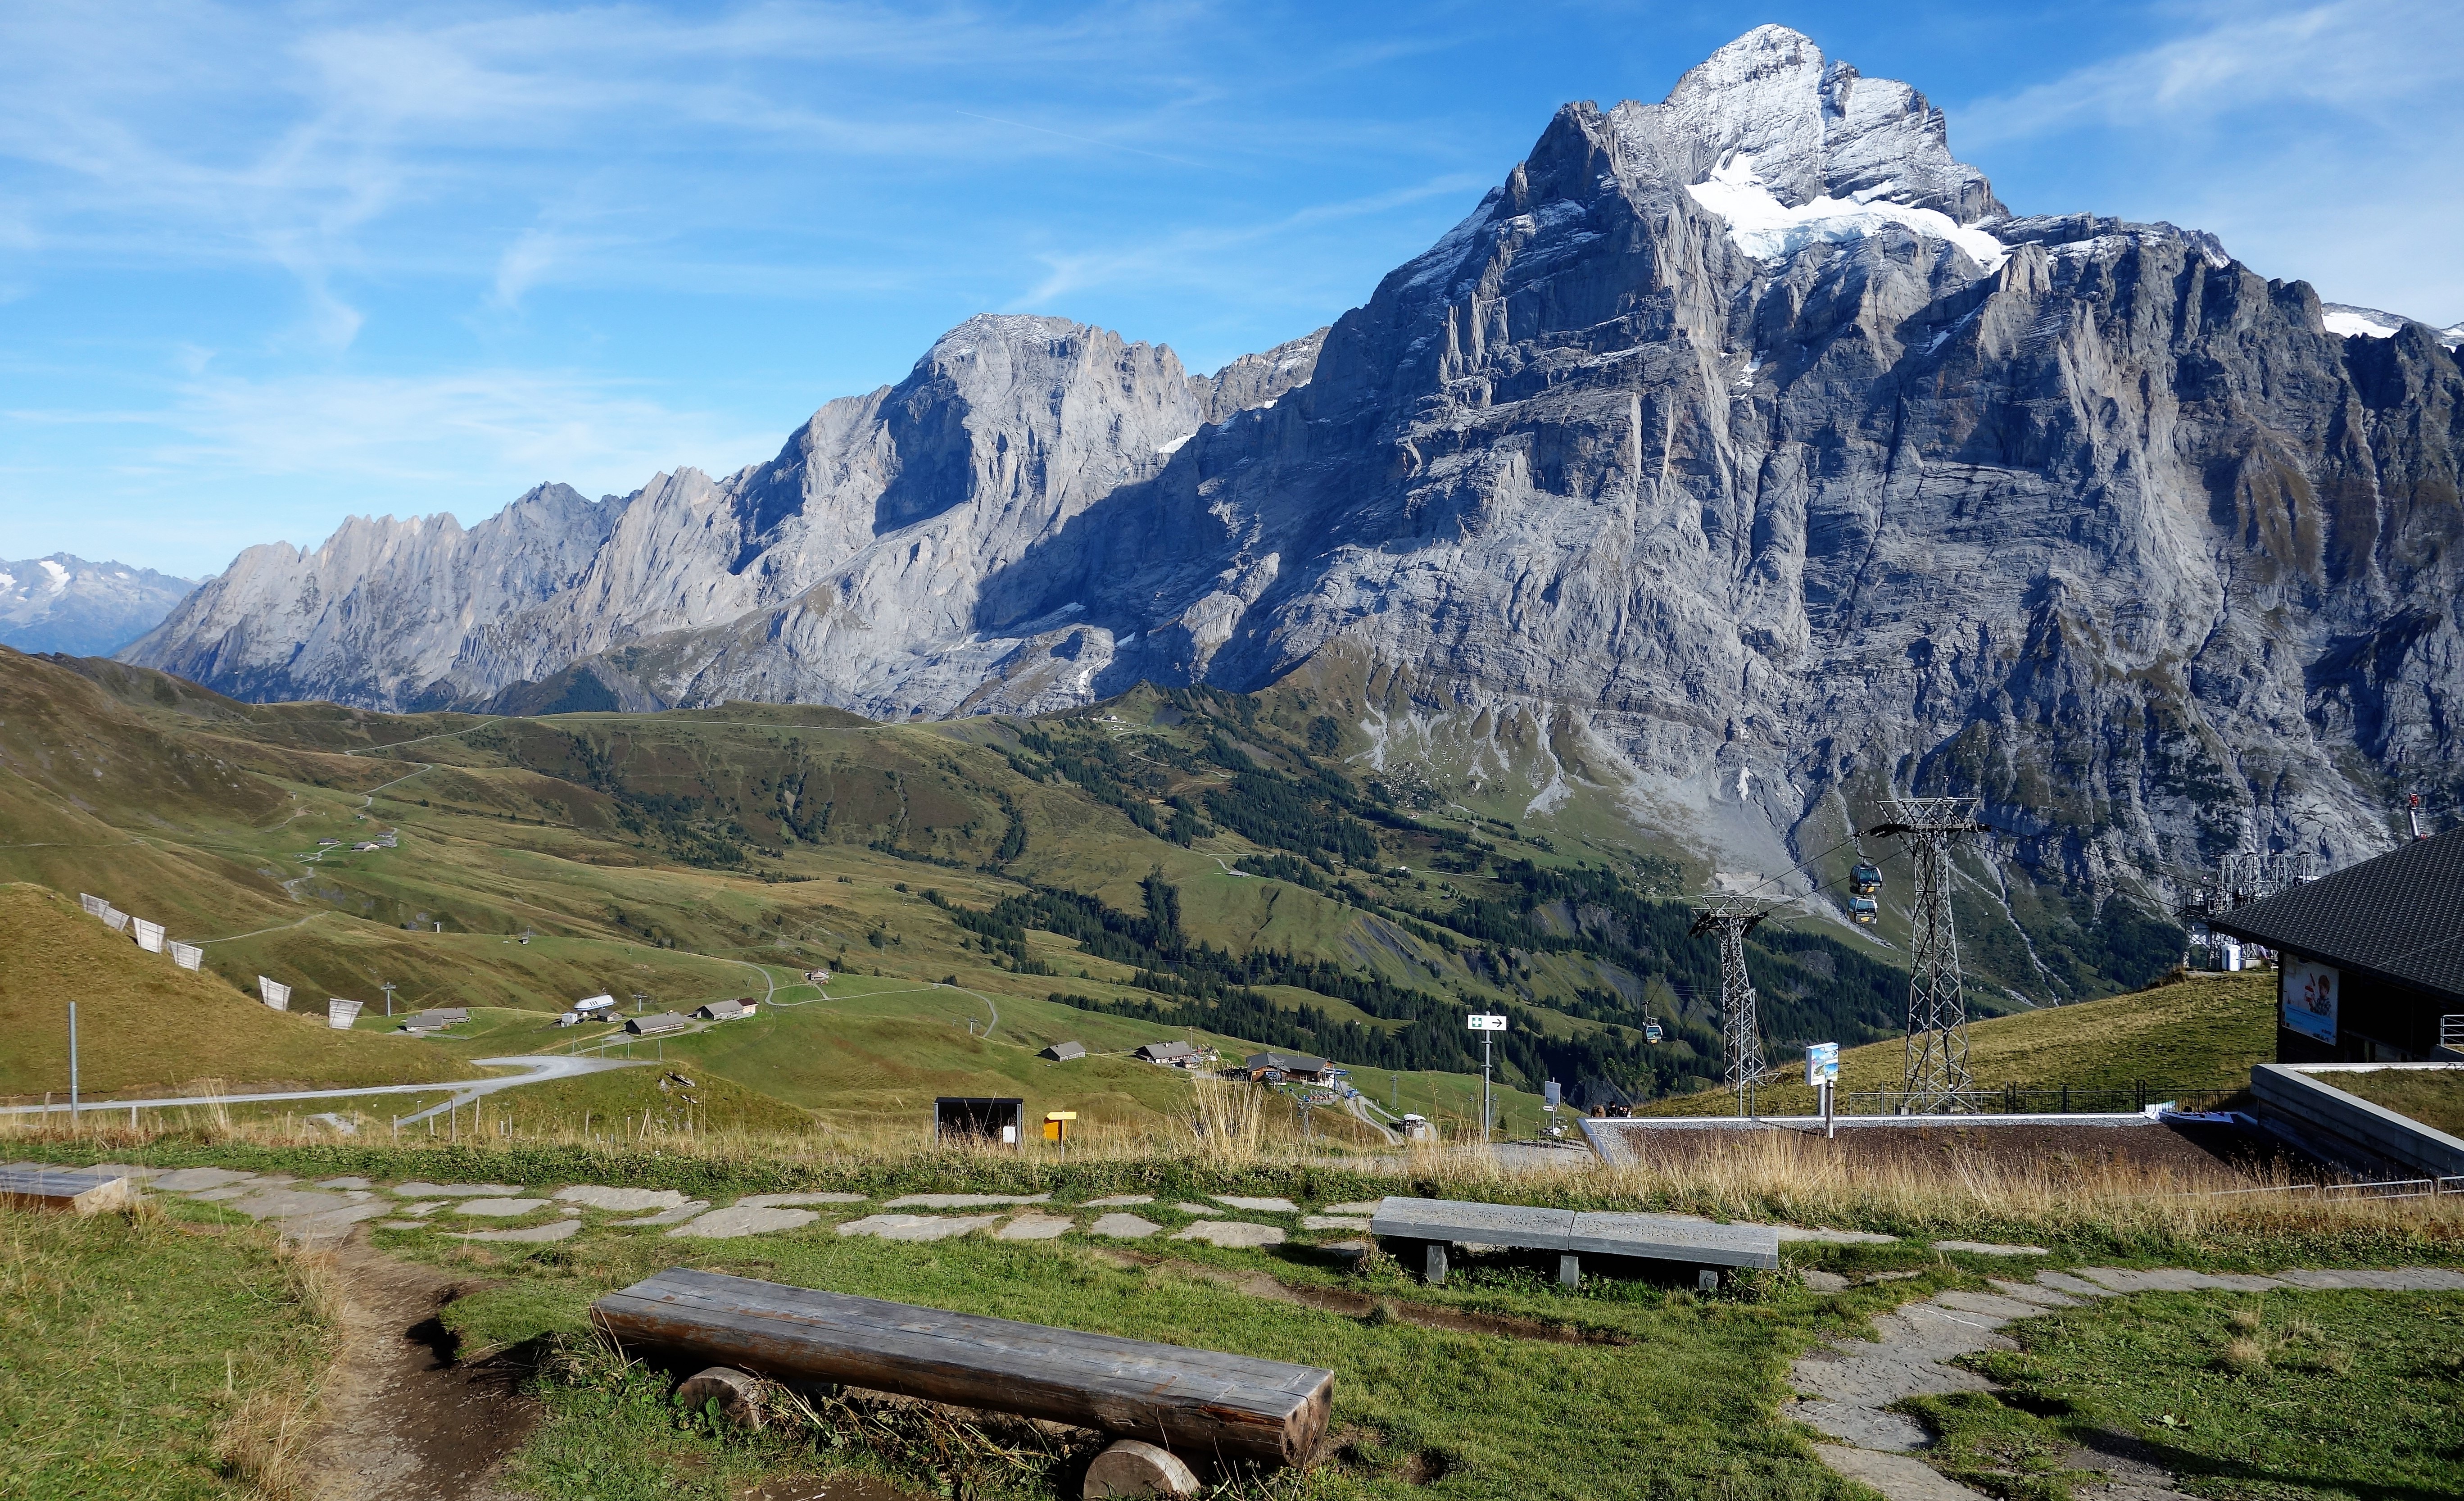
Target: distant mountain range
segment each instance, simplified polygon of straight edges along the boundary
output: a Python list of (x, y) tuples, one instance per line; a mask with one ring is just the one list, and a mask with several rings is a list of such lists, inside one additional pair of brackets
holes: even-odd
[(55, 553), (45, 559), (0, 563), (0, 644), (26, 651), (99, 655), (113, 652), (152, 629), (195, 587), (193, 582), (115, 563), (93, 563), (67, 553)]
[(1057, 319), (979, 316), (948, 333), (898, 385), (825, 405), (773, 460), (716, 478), (686, 469), (597, 502), (549, 484), (468, 530), (448, 517), (352, 520), (319, 548), (252, 547), (122, 655), (246, 698), (324, 696), (377, 708), (642, 709), (743, 699), (826, 702), (878, 717), (938, 717), (1082, 704), (1145, 679), (1251, 688), (1305, 671), (1390, 762), (1532, 816), (1586, 805), (1768, 872), (1831, 844), (1894, 789), (1969, 791), (2013, 838), (2010, 870), (2102, 899), (2188, 872), (2246, 838), (2342, 857), (2383, 847), (2408, 777), (2462, 794), (2464, 380), (2446, 332), (2257, 276), (2202, 232), (2082, 214), (2014, 215), (1948, 147), (1944, 116), (1907, 84), (1864, 77), (1786, 28), (1762, 27), (1716, 53), (1658, 103), (1568, 104), (1473, 213), (1329, 328), (1197, 377), (1167, 349)]

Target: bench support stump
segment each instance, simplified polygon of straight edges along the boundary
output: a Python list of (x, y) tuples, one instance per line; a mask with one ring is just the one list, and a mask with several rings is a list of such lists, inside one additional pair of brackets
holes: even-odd
[(1717, 1269), (1705, 1267), (1698, 1269), (1698, 1290), (1706, 1292), (1715, 1292), (1718, 1289), (1720, 1281), (1720, 1274)]
[(1573, 1253), (1563, 1253), (1558, 1256), (1557, 1279), (1560, 1285), (1569, 1288), (1580, 1286), (1580, 1255)]
[(1447, 1275), (1449, 1244), (1442, 1241), (1424, 1242), (1423, 1250), (1423, 1282), (1429, 1286), (1442, 1286)]
[(1122, 1497), (1191, 1497), (1199, 1492), (1199, 1481), (1190, 1466), (1168, 1450), (1142, 1441), (1126, 1439), (1115, 1442), (1091, 1462), (1082, 1489), (1082, 1501), (1103, 1501)]

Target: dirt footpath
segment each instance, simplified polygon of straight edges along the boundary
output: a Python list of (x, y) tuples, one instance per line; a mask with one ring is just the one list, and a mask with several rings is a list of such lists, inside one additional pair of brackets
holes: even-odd
[(362, 1230), (334, 1250), (343, 1300), (341, 1345), (321, 1396), (321, 1421), (303, 1466), (309, 1501), (503, 1501), (495, 1480), (500, 1462), (526, 1438), (539, 1416), (536, 1404), (517, 1391), (518, 1370), (503, 1362), (456, 1363), (452, 1338), (438, 1314), (467, 1285), (430, 1268), (395, 1260), (372, 1249)]

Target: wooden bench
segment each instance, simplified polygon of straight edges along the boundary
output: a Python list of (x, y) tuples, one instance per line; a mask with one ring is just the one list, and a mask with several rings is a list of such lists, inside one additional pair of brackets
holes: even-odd
[(136, 1184), (119, 1170), (58, 1168), (38, 1164), (22, 1163), (0, 1167), (0, 1203), (17, 1207), (68, 1209), (82, 1215), (120, 1209), (136, 1199)]
[(1372, 1231), (1408, 1266), (1416, 1265), (1428, 1284), (1442, 1285), (1451, 1245), (1465, 1244), (1559, 1252), (1559, 1282), (1572, 1287), (1579, 1282), (1581, 1258), (1585, 1254), (1675, 1263), (1695, 1267), (1704, 1286), (1714, 1286), (1721, 1269), (1778, 1267), (1778, 1235), (1774, 1226), (1715, 1224), (1672, 1216), (1611, 1212), (1587, 1212), (1543, 1207), (1388, 1197), (1372, 1217)]
[(625, 1346), (713, 1361), (782, 1380), (839, 1383), (961, 1406), (1010, 1412), (1154, 1443), (1189, 1461), (1297, 1467), (1308, 1463), (1328, 1426), (1333, 1376), (1331, 1371), (1214, 1352), (965, 1314), (684, 1269), (671, 1269), (596, 1302), (594, 1319)]

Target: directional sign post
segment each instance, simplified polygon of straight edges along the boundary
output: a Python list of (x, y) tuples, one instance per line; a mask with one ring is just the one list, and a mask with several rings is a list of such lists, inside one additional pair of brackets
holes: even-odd
[(1827, 1138), (1837, 1137), (1834, 1111), (1835, 1086), (1839, 1074), (1839, 1047), (1836, 1042), (1809, 1045), (1805, 1057), (1806, 1082), (1817, 1090), (1821, 1114), (1825, 1122)]
[(1483, 1034), (1483, 1093), (1482, 1106), (1485, 1145), (1491, 1139), (1493, 1116), (1491, 1098), (1491, 1048), (1492, 1034), (1507, 1030), (1507, 1019), (1504, 1015), (1474, 1013), (1467, 1018), (1467, 1028)]

